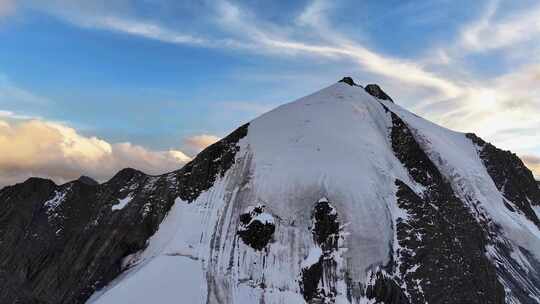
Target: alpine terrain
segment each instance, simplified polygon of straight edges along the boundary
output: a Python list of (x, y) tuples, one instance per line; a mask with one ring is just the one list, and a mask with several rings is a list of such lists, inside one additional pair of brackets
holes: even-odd
[(455, 132), (431, 123), (398, 106), (378, 85), (359, 86), (350, 77), (310, 95), (279, 107), (242, 126), (202, 152), (182, 169), (159, 176), (150, 176), (133, 169), (124, 169), (107, 182), (99, 184), (87, 177), (61, 185), (37, 177), (0, 190), (0, 303), (92, 303), (99, 304), (138, 303), (268, 303), (383, 303), (387, 304), (440, 303), (540, 303), (540, 189), (532, 174), (515, 154), (499, 149), (475, 135)]

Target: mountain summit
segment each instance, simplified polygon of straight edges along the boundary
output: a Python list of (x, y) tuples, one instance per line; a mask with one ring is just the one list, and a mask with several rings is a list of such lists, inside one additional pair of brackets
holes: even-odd
[(108, 182), (101, 184), (74, 182), (59, 186), (47, 180), (34, 179), (0, 190), (0, 287), (0, 303), (329, 303), (539, 303), (540, 296), (540, 191), (532, 174), (514, 154), (500, 150), (475, 135), (451, 131), (418, 117), (397, 105), (377, 86), (361, 87), (345, 77), (342, 81), (262, 115), (206, 149), (182, 169), (159, 176), (150, 176), (132, 169), (123, 170)]

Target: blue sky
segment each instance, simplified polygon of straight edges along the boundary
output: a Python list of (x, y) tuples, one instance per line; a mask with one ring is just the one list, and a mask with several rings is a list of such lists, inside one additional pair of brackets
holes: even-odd
[[(0, 0), (0, 128), (0, 137), (15, 139), (28, 149), (28, 157), (37, 154), (55, 155), (54, 160), (33, 161), (31, 165), (14, 151), (0, 163), (0, 174), (6, 184), (36, 174), (64, 181), (84, 172), (103, 180), (123, 165), (136, 166), (158, 173), (181, 164), (207, 144), (276, 105), (293, 100), (330, 84), (346, 75), (351, 75), (360, 83), (378, 82), (399, 104), (433, 121), (459, 131), (472, 131), (503, 148), (513, 150), (523, 157), (532, 169), (540, 170), (540, 5), (537, 1), (323, 1), (237, 1), (105, 0), (93, 1), (71, 0), (33, 1)], [(104, 173), (96, 172), (92, 161), (102, 162), (105, 156), (110, 169)], [(54, 133), (49, 142), (41, 143), (43, 129)], [(42, 148), (67, 142), (72, 145), (49, 151)]]

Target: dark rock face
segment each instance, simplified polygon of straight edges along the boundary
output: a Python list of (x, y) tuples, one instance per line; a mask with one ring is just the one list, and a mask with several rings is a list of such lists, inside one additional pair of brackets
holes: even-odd
[(412, 303), (505, 303), (505, 290), (498, 280), (496, 268), (486, 256), (485, 247), (489, 242), (487, 227), (477, 220), (467, 205), (456, 196), (451, 187), (419, 145), (407, 125), (396, 115), (392, 113), (393, 126), (391, 133), (392, 147), (396, 156), (407, 169), (412, 179), (419, 185), (423, 186), (425, 190), (419, 195), (402, 181), (396, 179), (398, 205), (409, 213), (409, 218), (397, 222), (397, 236), (399, 248), (395, 254), (399, 262), (394, 273), (401, 286), (405, 285)]
[(406, 295), (402, 289), (392, 277), (388, 275), (383, 271), (378, 271), (371, 279), (373, 283), (368, 285), (365, 292), (368, 299), (375, 300), (375, 303), (394, 304), (408, 304), (410, 303)]
[[(12, 292), (0, 294), (0, 303), (82, 303), (93, 291), (114, 278), (121, 270), (121, 258), (143, 248), (146, 240), (153, 232), (167, 211), (162, 206), (163, 212), (144, 217), (139, 212), (143, 201), (135, 198), (125, 210), (113, 211), (112, 206), (122, 194), (121, 184), (134, 188), (147, 182), (145, 175), (124, 179), (115, 178), (116, 184), (93, 186), (76, 181), (60, 186), (52, 185), (48, 182), (30, 180), (18, 185), (4, 189), (0, 195), (0, 201), (2, 205), (0, 220), (1, 224), (0, 241), (3, 245), (0, 251), (0, 274), (1, 286), (12, 286)], [(26, 187), (39, 187), (39, 190), (25, 191)]]
[(369, 84), (365, 87), (365, 91), (371, 95), (379, 99), (384, 100), (388, 100), (392, 102), (394, 101), (376, 84)]
[(320, 245), (323, 251), (331, 251), (337, 249), (338, 244), (337, 244), (339, 233), (339, 223), (337, 219), (337, 212), (326, 199), (323, 199), (315, 205), (312, 216), (313, 223), (312, 232), (316, 244)]
[[(539, 227), (539, 220), (532, 207), (540, 204), (540, 192), (531, 172), (515, 154), (498, 149), (475, 135), (471, 133), (466, 135), (477, 147), (479, 156), (492, 180), (505, 199), (505, 207), (512, 212), (520, 213)], [(521, 303), (537, 303), (540, 292), (540, 263), (535, 256), (522, 247), (512, 249), (502, 237), (499, 227), (490, 225), (490, 234), (494, 249), (498, 275), (501, 281), (512, 290), (514, 297)], [(521, 255), (529, 266), (525, 269), (523, 263), (513, 258), (517, 254)]]
[(532, 173), (516, 155), (508, 151), (501, 150), (477, 137), (475, 134), (470, 133), (466, 136), (478, 147), (479, 155), (483, 162), (489, 174), (497, 187), (507, 200), (505, 205), (510, 211), (522, 213), (540, 228), (540, 220), (532, 208), (532, 206), (540, 204), (540, 190), (537, 183)]
[(237, 233), (244, 243), (256, 250), (260, 251), (264, 249), (272, 239), (275, 231), (275, 225), (271, 216), (265, 212), (265, 207), (261, 205), (254, 207), (246, 213), (241, 214), (240, 219), (240, 226)]
[(311, 230), (314, 242), (319, 247), (311, 249), (315, 252), (321, 251), (318, 257), (312, 253), (317, 260), (309, 262), (302, 270), (301, 274), (300, 289), (305, 300), (309, 303), (333, 303), (335, 298), (336, 293), (337, 263), (332, 255), (338, 251), (338, 241), (340, 237), (340, 226), (337, 212), (327, 199), (324, 198), (315, 204), (312, 214), (312, 225)]
[(323, 276), (323, 261), (321, 257), (317, 262), (302, 269), (300, 285), (302, 294), (304, 298), (308, 303), (312, 303), (314, 301), (321, 301), (325, 296), (322, 291), (319, 287), (320, 282)]
[(194, 160), (186, 165), (179, 171), (178, 176), (179, 194), (180, 198), (190, 202), (194, 200), (204, 191), (210, 188), (214, 183), (217, 177), (223, 177), (224, 173), (233, 165), (236, 153), (240, 149), (237, 145), (238, 141), (247, 135), (249, 124), (245, 124), (223, 139), (206, 148), (205, 150), (198, 154)]
[(338, 82), (341, 82), (345, 83), (351, 86), (358, 86), (351, 77), (345, 77)]
[(93, 179), (87, 176), (82, 175), (79, 179), (76, 180), (79, 182), (89, 185), (93, 186), (97, 186), (99, 183)]
[(128, 265), (122, 265), (123, 258), (145, 248), (148, 238), (154, 234), (177, 197), (191, 203), (203, 191), (211, 187), (216, 179), (227, 171), (234, 162), (238, 141), (248, 133), (246, 124), (223, 140), (211, 146), (180, 170), (160, 176), (149, 176), (132, 168), (119, 171), (108, 183), (96, 184), (84, 178), (59, 186), (48, 180), (32, 178), (23, 183), (6, 187), (0, 191), (0, 287), (0, 303), (56, 303), (84, 303), (89, 296), (118, 276)]

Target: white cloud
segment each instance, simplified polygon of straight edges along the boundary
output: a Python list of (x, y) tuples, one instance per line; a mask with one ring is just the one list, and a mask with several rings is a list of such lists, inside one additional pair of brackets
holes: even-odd
[(214, 135), (206, 134), (200, 134), (202, 135), (197, 135), (191, 136), (185, 139), (183, 144), (195, 154), (201, 151), (208, 146), (220, 140), (220, 138)]
[[(78, 26), (103, 29), (176, 44), (185, 44), (202, 47), (238, 49), (259, 53), (290, 55), (306, 54), (331, 59), (344, 59), (352, 61), (365, 71), (405, 83), (436, 90), (438, 94), (446, 98), (455, 97), (460, 93), (459, 86), (451, 81), (426, 70), (421, 66), (411, 61), (384, 56), (341, 36), (337, 32), (332, 30), (326, 17), (326, 12), (332, 9), (332, 2), (318, 0), (308, 5), (295, 21), (301, 28), (291, 28), (270, 23), (261, 23), (254, 14), (228, 1), (222, 0), (212, 3), (218, 14), (215, 18), (220, 31), (226, 31), (231, 36), (218, 39), (186, 34), (159, 24), (120, 14), (100, 6), (91, 5), (89, 10), (86, 4), (75, 1), (76, 5), (65, 1), (55, 0), (55, 5), (37, 6)], [(288, 37), (295, 36), (304, 37), (309, 33), (318, 33), (319, 42), (308, 42)], [(91, 13), (84, 13), (85, 9)]]
[(540, 60), (540, 5), (517, 9), (510, 9), (502, 10), (500, 0), (491, 0), (478, 18), (463, 26), (453, 44), (431, 50), (431, 55), (421, 60), (427, 65), (443, 65), (454, 69), (461, 68), (466, 71), (466, 67), (458, 66), (460, 60), (472, 54), (486, 54), (493, 51), (502, 51), (502, 56), (510, 60), (520, 59), (527, 62)]
[(522, 155), (521, 158), (527, 167), (532, 171), (535, 176), (537, 180), (540, 180), (540, 157), (535, 155)]
[(291, 32), (286, 28), (270, 31), (273, 27), (266, 24), (258, 26), (257, 21), (250, 18), (251, 15), (240, 8), (226, 1), (220, 1), (218, 6), (221, 13), (221, 25), (250, 37), (252, 43), (258, 45), (257, 50), (266, 49), (269, 53), (284, 52), (290, 54), (306, 53), (331, 58), (340, 58), (352, 60), (363, 70), (405, 83), (437, 90), (442, 97), (449, 98), (458, 96), (461, 92), (459, 85), (451, 81), (426, 70), (422, 66), (411, 61), (385, 56), (372, 51), (367, 48), (352, 41), (331, 30), (324, 15), (324, 11), (329, 9), (329, 3), (322, 1), (317, 1), (307, 7), (299, 16), (298, 22), (304, 25), (312, 27), (314, 31), (322, 34), (321, 40), (325, 43), (318, 44), (305, 42), (285, 37), (278, 33)]
[(431, 119), (453, 129), (466, 132), (473, 131), (488, 140), (495, 143), (499, 147), (516, 151), (521, 153), (535, 151), (540, 151), (540, 103), (540, 64), (520, 68), (511, 73), (489, 80), (485, 80), (476, 84), (471, 84), (464, 88), (464, 93), (457, 98), (447, 101), (445, 106), (440, 107), (436, 104), (425, 104), (419, 112), (423, 112)]
[(297, 17), (296, 21), (299, 25), (316, 26), (323, 24), (326, 24), (326, 11), (331, 9), (331, 4), (325, 0), (314, 0), (307, 6), (301, 14)]
[(459, 86), (451, 81), (426, 70), (421, 66), (411, 61), (384, 56), (341, 36), (336, 32), (331, 30), (324, 13), (332, 8), (330, 2), (318, 0), (309, 5), (297, 18), (297, 24), (304, 28), (299, 34), (305, 34), (311, 32), (319, 33), (320, 43), (310, 43), (287, 37), (299, 31), (299, 29), (261, 22), (250, 12), (228, 1), (221, 0), (213, 3), (218, 13), (217, 20), (220, 30), (228, 31), (231, 36), (221, 39), (204, 38), (183, 33), (152, 22), (147, 22), (136, 19), (112, 15), (110, 12), (101, 14), (75, 14), (67, 15), (65, 11), (56, 10), (56, 14), (79, 26), (104, 29), (124, 33), (175, 44), (186, 44), (203, 47), (241, 49), (259, 53), (293, 55), (300, 54), (307, 54), (332, 59), (343, 59), (352, 60), (363, 70), (406, 83), (436, 90), (439, 94), (446, 98), (455, 97), (460, 93)]
[(76, 26), (84, 28), (104, 30), (150, 39), (167, 43), (200, 47), (215, 48), (227, 48), (242, 49), (251, 47), (233, 39), (222, 39), (206, 38), (195, 34), (185, 33), (179, 30), (165, 26), (151, 19), (142, 19), (133, 14), (133, 8), (130, 1), (92, 1), (70, 0), (53, 0), (45, 2), (35, 0), (30, 0), (28, 6), (34, 9), (39, 10)]
[(125, 33), (169, 43), (180, 44), (184, 44), (206, 46), (210, 46), (211, 42), (205, 39), (192, 36), (168, 29), (153, 23), (132, 20), (109, 16), (110, 17), (90, 17), (77, 21), (82, 25), (86, 27), (90, 27)]
[(495, 18), (500, 1), (492, 1), (485, 13), (478, 21), (471, 24), (464, 28), (462, 32), (461, 41), (462, 47), (470, 51), (480, 52), (507, 47), (515, 46), (516, 44), (531, 41), (537, 41), (540, 37), (540, 5), (516, 12), (514, 12), (505, 17)]
[(0, 185), (4, 185), (22, 181), (31, 176), (49, 177), (60, 183), (74, 179), (81, 175), (87, 175), (103, 181), (109, 178), (122, 168), (131, 167), (138, 169), (150, 174), (159, 174), (181, 168), (191, 158), (179, 150), (155, 151), (129, 143), (110, 143), (100, 138), (84, 136), (80, 134), (74, 129), (58, 123), (35, 119), (31, 120), (0, 121)]
[[(76, 6), (70, 1), (55, 0), (56, 5), (45, 6), (47, 10), (81, 26), (105, 29), (157, 40), (170, 43), (183, 44), (206, 47), (242, 49), (254, 52), (263, 52), (271, 54), (309, 54), (326, 58), (353, 60), (360, 69), (401, 83), (436, 90), (432, 98), (438, 100), (458, 97), (465, 93), (464, 83), (426, 69), (424, 65), (427, 61), (416, 61), (382, 55), (343, 36), (332, 27), (326, 15), (336, 3), (323, 0), (316, 0), (307, 5), (295, 20), (298, 27), (292, 27), (263, 22), (249, 11), (229, 1), (221, 0), (212, 3), (218, 15), (214, 16), (220, 31), (228, 31), (231, 36), (221, 39), (206, 38), (180, 32), (162, 25), (119, 14), (114, 15), (114, 11), (104, 5), (90, 5), (90, 10), (84, 2), (75, 1)], [(498, 5), (498, 1), (493, 1), (482, 17), (464, 28), (462, 32), (459, 50), (446, 50), (440, 49), (435, 52), (439, 62), (448, 64), (452, 62), (454, 53), (462, 53), (463, 49), (474, 50), (499, 47), (513, 44), (520, 41), (533, 39), (534, 35), (540, 33), (540, 5), (525, 12), (517, 12), (501, 20), (494, 18)], [(315, 42), (306, 42), (290, 36), (305, 37), (314, 34), (319, 36)], [(92, 12), (85, 15), (84, 10)]]

